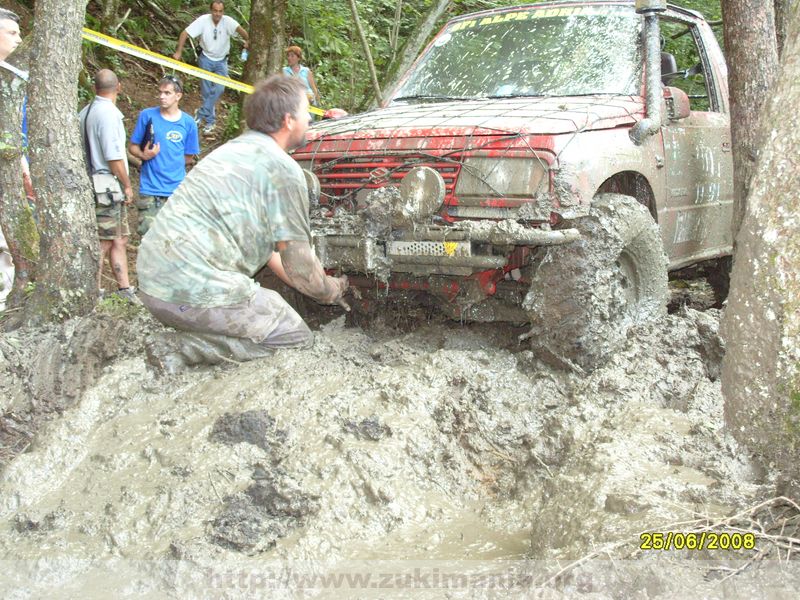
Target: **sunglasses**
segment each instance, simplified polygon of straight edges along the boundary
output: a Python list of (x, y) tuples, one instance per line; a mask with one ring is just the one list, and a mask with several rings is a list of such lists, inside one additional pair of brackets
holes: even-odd
[(176, 92), (182, 93), (183, 90), (181, 81), (176, 76), (172, 75), (166, 75), (163, 79), (168, 81), (172, 83), (174, 87)]
[(217, 38), (217, 28), (214, 28), (213, 33), (213, 38), (216, 42)]

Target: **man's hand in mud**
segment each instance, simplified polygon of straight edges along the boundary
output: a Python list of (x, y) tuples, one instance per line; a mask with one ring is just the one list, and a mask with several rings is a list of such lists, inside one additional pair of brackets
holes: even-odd
[(342, 298), (349, 287), (349, 281), (347, 276), (336, 277), (328, 276), (329, 281), (338, 288), (336, 295), (329, 303), (332, 304), (337, 304), (342, 307), (345, 311), (349, 312), (351, 309), (350, 305)]
[(339, 304), (344, 307), (342, 296), (344, 292), (348, 287), (348, 281), (346, 277), (334, 277), (326, 275), (323, 268), (309, 243), (304, 241), (280, 241), (276, 243), (276, 248), (280, 254), (282, 268), (290, 285), (302, 293), (324, 304)]

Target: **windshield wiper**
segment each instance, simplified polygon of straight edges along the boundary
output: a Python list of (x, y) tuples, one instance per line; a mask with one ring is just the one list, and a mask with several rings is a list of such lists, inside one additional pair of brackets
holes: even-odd
[(528, 97), (532, 98), (537, 97), (550, 97), (546, 94), (530, 93), (508, 93), (510, 94), (489, 95), (484, 98), (493, 99), (518, 98), (523, 98)]
[(391, 102), (400, 101), (406, 101), (413, 100), (437, 102), (440, 101), (465, 101), (474, 100), (477, 98), (469, 97), (460, 97), (437, 95), (410, 95), (408, 96), (404, 96), (393, 98)]

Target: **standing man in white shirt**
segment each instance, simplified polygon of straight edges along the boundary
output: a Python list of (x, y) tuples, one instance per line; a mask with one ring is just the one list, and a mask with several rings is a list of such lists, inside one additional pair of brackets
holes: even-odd
[(140, 303), (129, 281), (127, 257), (127, 246), (129, 231), (127, 208), (133, 201), (133, 194), (128, 172), (128, 165), (126, 149), (126, 133), (123, 121), (123, 115), (115, 105), (122, 87), (114, 72), (108, 69), (101, 69), (95, 76), (95, 98), (79, 114), (81, 135), (90, 175), (109, 174), (115, 178), (115, 189), (109, 188), (104, 195), (95, 186), (95, 213), (97, 219), (101, 253), (100, 268), (98, 274), (98, 286), (102, 277), (103, 263), (107, 255), (119, 289), (114, 294), (134, 304)]
[[(176, 51), (172, 57), (180, 61), (187, 37), (200, 38), (201, 52), (198, 57), (198, 66), (206, 71), (228, 77), (228, 65), (227, 60), (230, 49), (230, 37), (236, 34), (242, 38), (244, 48), (248, 48), (249, 40), (248, 34), (233, 18), (224, 15), (224, 1), (212, 1), (210, 5), (210, 13), (197, 18), (180, 34)], [(202, 107), (194, 115), (199, 127), (204, 122), (203, 135), (209, 135), (213, 132), (216, 120), (215, 107), (224, 90), (223, 85), (201, 80)]]

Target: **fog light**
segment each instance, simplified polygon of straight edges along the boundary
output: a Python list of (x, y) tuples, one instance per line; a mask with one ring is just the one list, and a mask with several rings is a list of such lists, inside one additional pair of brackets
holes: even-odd
[(429, 167), (420, 166), (412, 168), (403, 178), (399, 187), (400, 199), (393, 209), (393, 224), (401, 226), (406, 226), (425, 221), (441, 207), (445, 196), (445, 183), (441, 175), (435, 170)]

